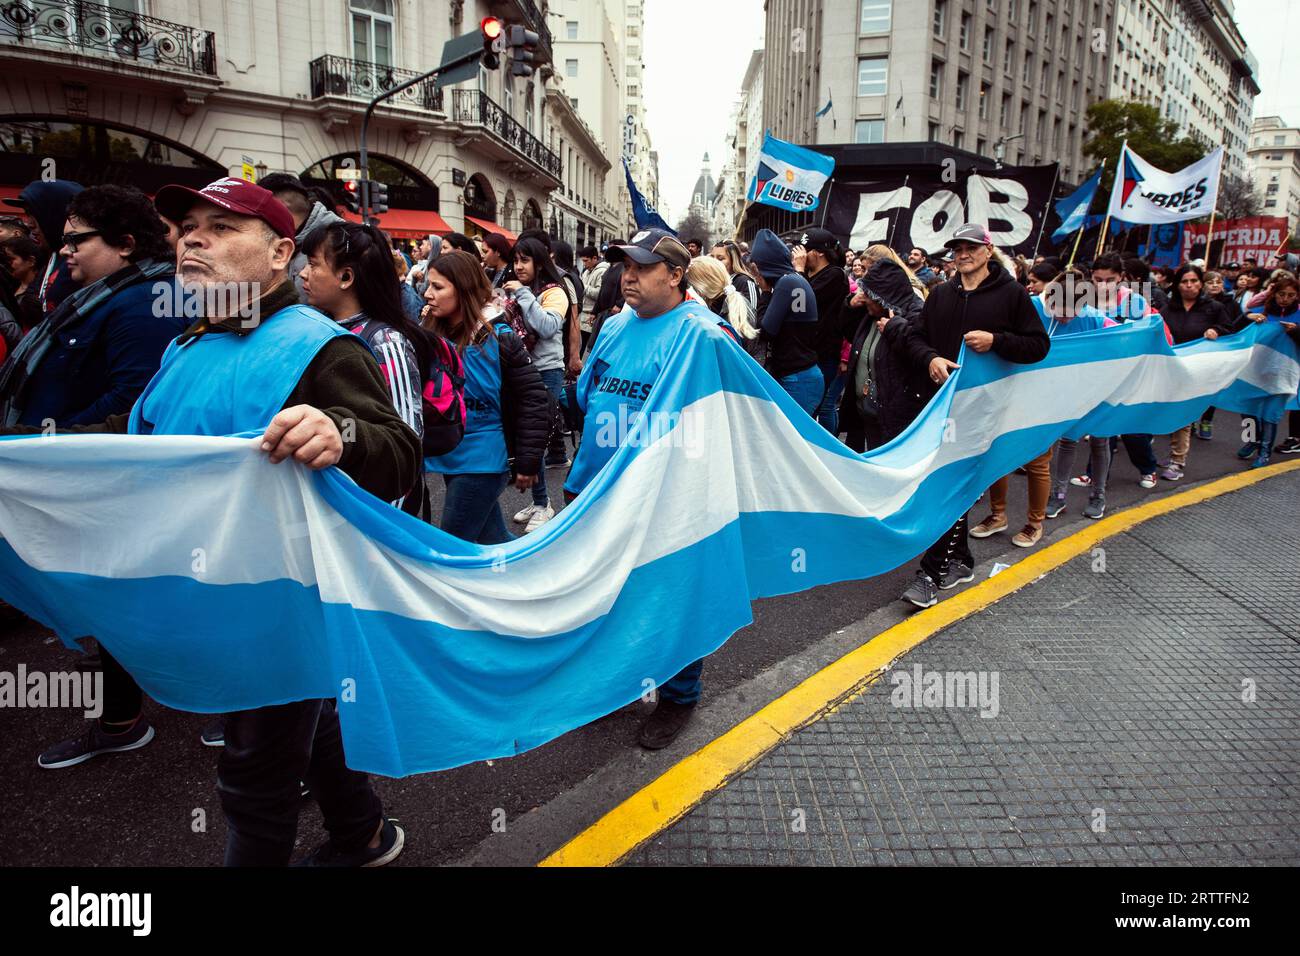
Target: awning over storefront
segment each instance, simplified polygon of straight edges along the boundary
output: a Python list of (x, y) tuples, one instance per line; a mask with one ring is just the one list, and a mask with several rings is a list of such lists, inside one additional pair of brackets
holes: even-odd
[[(421, 239), (431, 234), (444, 235), (452, 231), (448, 223), (436, 212), (429, 210), (392, 209), (377, 216), (380, 228), (391, 237), (401, 239)], [(359, 215), (344, 210), (343, 216), (350, 222), (360, 222)]]
[(466, 216), (466, 221), (475, 225), (486, 232), (500, 234), (512, 242), (516, 241), (517, 237), (514, 233), (493, 222), (472, 217)]

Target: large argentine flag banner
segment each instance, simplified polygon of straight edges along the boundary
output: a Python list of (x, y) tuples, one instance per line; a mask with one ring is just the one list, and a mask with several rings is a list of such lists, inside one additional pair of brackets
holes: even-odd
[(751, 181), (747, 197), (749, 201), (762, 203), (795, 212), (808, 212), (817, 209), (821, 190), (834, 168), (834, 159), (817, 152), (777, 139), (769, 134), (765, 135), (754, 177)]
[(973, 352), (904, 435), (864, 456), (836, 442), (714, 324), (684, 322), (667, 363), (679, 371), (656, 384), (625, 442), (579, 498), (540, 530), (499, 548), (463, 543), (379, 501), (336, 470), (311, 473), (290, 462), (272, 466), (249, 437), (64, 436), (0, 439), (0, 594), (67, 640), (95, 634), (158, 702), (188, 711), (223, 712), (310, 698), (337, 698), (351, 767), (399, 776), (519, 753), (623, 706), (720, 645), (751, 620), (750, 600), (882, 573), (914, 558), (969, 508), (985, 488), (1065, 435), (1172, 432), (1210, 406), (1276, 418), (1295, 403), (1300, 374), (1295, 347), (1277, 323), (1255, 325), (1234, 336), (1170, 348), (1155, 317), (1105, 331), (1056, 339), (1045, 361), (1024, 367)]
[(1177, 222), (1211, 215), (1215, 208), (1224, 148), (1218, 148), (1199, 161), (1173, 173), (1168, 173), (1148, 163), (1130, 149), (1125, 142), (1117, 167), (1109, 208), (1110, 218), (1138, 224), (1153, 224)]

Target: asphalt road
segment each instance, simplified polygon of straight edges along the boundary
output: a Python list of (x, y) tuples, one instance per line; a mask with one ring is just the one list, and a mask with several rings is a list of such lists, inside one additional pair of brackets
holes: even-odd
[[(215, 788), (216, 750), (202, 746), (197, 736), (208, 717), (167, 710), (149, 700), (145, 708), (158, 733), (153, 743), (136, 752), (104, 757), (57, 772), (38, 769), (34, 758), (45, 746), (78, 732), (84, 724), (78, 714), (64, 710), (0, 710), (0, 865), (216, 865), (221, 862), (226, 832)], [(400, 865), (429, 865), (454, 862), (492, 834), (494, 824), (513, 821), (579, 785), (607, 764), (634, 749), (645, 705), (634, 704), (522, 756), (399, 780), (378, 779), (376, 784), (388, 811), (402, 820), (409, 838)], [(709, 658), (704, 674), (706, 696), (735, 687), (839, 629), (895, 602), (913, 576), (914, 562), (886, 574), (755, 603), (755, 621)], [(1213, 442), (1193, 441), (1186, 479), (1147, 491), (1138, 487), (1136, 473), (1121, 448), (1112, 471), (1107, 503), (1111, 512), (1244, 468), (1233, 454), (1239, 443), (1237, 416), (1219, 413)], [(47, 671), (71, 669), (75, 656), (44, 628), (25, 619), (0, 625), (0, 670), (13, 672), (19, 663)], [(996, 559), (1008, 564), (1032, 552), (1013, 547), (1008, 533), (972, 543), (982, 578)], [(1048, 522), (1043, 543), (1087, 521), (1078, 515), (1087, 493), (1074, 487), (1065, 516)], [(317, 807), (308, 801), (300, 819), (299, 844), (305, 851), (325, 839)], [(1012, 478), (1009, 506), (1010, 533), (1018, 528), (1026, 506), (1024, 476)], [(528, 498), (511, 487), (502, 495), (508, 519)], [(553, 499), (558, 498), (563, 472), (554, 469), (549, 475)], [(983, 502), (972, 509), (972, 524), (986, 514)], [(1156, 438), (1157, 457), (1167, 454), (1167, 440)], [(440, 498), (441, 481), (430, 484)]]

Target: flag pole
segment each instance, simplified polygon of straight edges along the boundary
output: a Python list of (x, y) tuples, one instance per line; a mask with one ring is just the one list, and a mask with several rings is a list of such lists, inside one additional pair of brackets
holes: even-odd
[(1275, 250), (1274, 258), (1281, 258), (1290, 242), (1292, 237), (1292, 233), (1288, 232), (1276, 251)]
[[(887, 244), (892, 250), (892, 243), (898, 220), (899, 212), (895, 211), (893, 224), (892, 222), (887, 240)], [(910, 180), (910, 172), (905, 177), (904, 183), (902, 188), (906, 189)]]
[(1082, 236), (1086, 228), (1086, 222), (1085, 225), (1081, 226), (1076, 236), (1076, 241), (1069, 259), (1066, 265), (1067, 270), (1073, 265)]
[(1217, 207), (1212, 212), (1207, 233), (1206, 258), (1206, 270), (1212, 268), (1213, 230), (1217, 213)]
[(1055, 164), (1056, 168), (1052, 184), (1042, 213), (1039, 233), (1035, 245), (1032, 257), (1036, 259), (1045, 228), (1047, 213), (1053, 201), (1056, 185), (1059, 180), (1060, 165), (1059, 161)]
[(821, 223), (821, 227), (825, 227), (826, 220), (828, 215), (829, 201), (833, 192), (834, 183), (835, 181), (833, 175), (829, 181), (827, 192), (826, 200), (823, 206), (823, 214)]
[(1107, 236), (1109, 222), (1111, 218), (1109, 208), (1107, 214), (1103, 222), (1097, 248), (1094, 255), (1094, 259), (1100, 256), (1104, 248), (1106, 236)]

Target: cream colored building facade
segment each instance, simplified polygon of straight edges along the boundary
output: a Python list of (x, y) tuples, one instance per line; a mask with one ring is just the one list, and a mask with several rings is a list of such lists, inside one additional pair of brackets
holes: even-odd
[(272, 4), (222, 0), (117, 0), (112, 8), (47, 0), (23, 0), (0, 15), (0, 161), (0, 184), (12, 192), (23, 164), (36, 160), (44, 144), (61, 144), (60, 168), (96, 182), (86, 143), (97, 158), (114, 160), (106, 176), (156, 187), (155, 179), (186, 174), (195, 181), (213, 172), (286, 171), (333, 183), (333, 168), (356, 161), (363, 110), (370, 96), (435, 67), (448, 38), (478, 30), (481, 18), (491, 15), (531, 27), (541, 35), (538, 68), (532, 78), (511, 77), (509, 61), (441, 91), (425, 80), (389, 101), (376, 112), (368, 135), (374, 178), (391, 177), (390, 206), (410, 214), (397, 218), (424, 227), (433, 211), (449, 228), (470, 233), (551, 225), (548, 198), (554, 190), (579, 187), (582, 196), (600, 195), (607, 165), (582, 129), (547, 94), (553, 46), (545, 0), (281, 0)]
[(1252, 126), (1248, 150), (1255, 186), (1261, 202), (1261, 214), (1268, 216), (1286, 216), (1291, 235), (1300, 234), (1300, 128), (1286, 125), (1280, 116), (1264, 116), (1256, 119)]

